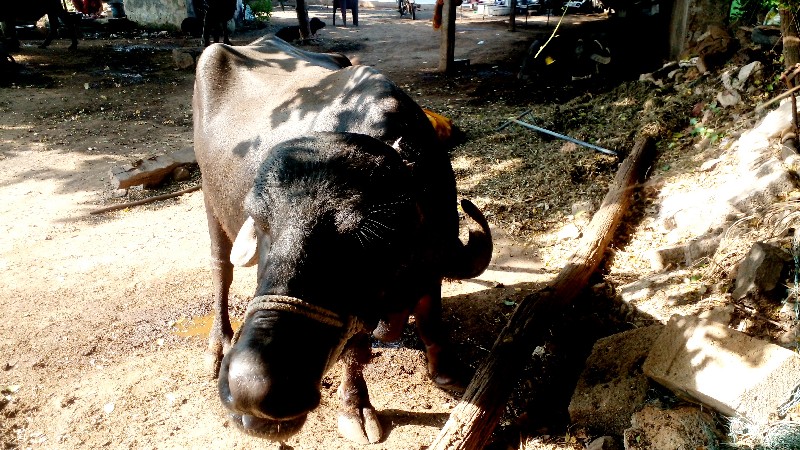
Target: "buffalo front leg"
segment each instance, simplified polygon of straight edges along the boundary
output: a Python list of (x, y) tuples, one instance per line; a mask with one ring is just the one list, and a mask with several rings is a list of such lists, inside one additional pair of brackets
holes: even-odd
[(402, 312), (389, 314), (385, 319), (380, 320), (377, 327), (373, 332), (373, 336), (383, 342), (393, 342), (398, 341), (401, 337), (406, 324), (408, 323), (408, 320), (410, 313), (409, 309)]
[(426, 348), (427, 368), (429, 375), (440, 388), (460, 391), (464, 389), (466, 381), (466, 369), (454, 354), (445, 334), (442, 319), (442, 309), (440, 285), (436, 289), (432, 289), (421, 298), (414, 310), (414, 315), (418, 333)]
[[(58, 14), (61, 19), (69, 31), (71, 43), (68, 49), (71, 50), (76, 50), (78, 45), (78, 30), (80, 23), (80, 18), (71, 15), (62, 9)], [(57, 29), (56, 32), (57, 35)]]
[(229, 290), (233, 277), (233, 266), (230, 260), (230, 255), (232, 244), (210, 206), (206, 202), (206, 207), (211, 245), (211, 262), (213, 297), (213, 303), (212, 307), (214, 316), (209, 336), (209, 341), (206, 356), (208, 370), (214, 378), (218, 376), (223, 355), (230, 347), (233, 333), (228, 310), (228, 302)]
[(230, 36), (230, 30), (227, 22), (223, 22), (221, 23), (222, 29), (223, 43), (227, 45), (231, 45)]
[(376, 412), (370, 402), (367, 387), (363, 375), (363, 368), (368, 363), (371, 356), (368, 334), (364, 333), (359, 333), (351, 339), (342, 355), (343, 367), (342, 377), (338, 392), (340, 403), (340, 408), (338, 418), (338, 429), (343, 436), (351, 441), (364, 445), (378, 442), (382, 436), (382, 429)]
[(75, 19), (68, 14), (65, 10), (61, 9), (60, 11), (48, 12), (49, 29), (45, 41), (38, 47), (43, 48), (47, 48), (54, 39), (58, 37), (58, 31), (59, 23), (63, 23), (70, 33), (71, 45), (69, 46), (69, 50), (73, 50), (77, 49), (78, 42), (77, 37), (77, 29), (78, 25), (75, 21), (81, 19)]
[(206, 13), (203, 20), (202, 38), (201, 41), (203, 47), (208, 47), (210, 44), (211, 35), (212, 31), (209, 27), (209, 22), (207, 19), (208, 14)]

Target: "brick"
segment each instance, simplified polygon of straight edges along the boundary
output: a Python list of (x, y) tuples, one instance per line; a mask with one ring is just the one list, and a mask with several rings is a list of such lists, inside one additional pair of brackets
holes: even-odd
[(742, 416), (756, 423), (765, 423), (778, 407), (788, 400), (792, 391), (797, 385), (800, 372), (800, 358), (793, 352), (784, 348), (752, 337), (727, 327), (723, 324), (698, 318), (674, 315), (651, 349), (643, 368), (646, 375), (677, 394), (699, 402), (727, 416)]

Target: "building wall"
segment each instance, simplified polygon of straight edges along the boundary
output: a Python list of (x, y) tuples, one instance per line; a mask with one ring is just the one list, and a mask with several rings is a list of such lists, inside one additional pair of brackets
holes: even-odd
[[(179, 28), (183, 20), (187, 17), (193, 16), (193, 9), (191, 5), (191, 0), (124, 0), (124, 8), (129, 20), (133, 21), (142, 26), (162, 27), (166, 25)], [(359, 0), (359, 6), (369, 8), (396, 8), (396, 0)], [(308, 5), (320, 5), (328, 7), (332, 6), (332, 0), (306, 0)], [(416, 0), (418, 4), (433, 5), (436, 0)], [(273, 8), (280, 8), (279, 0), (273, 0)], [(295, 4), (292, 0), (287, 0), (287, 3)], [(243, 0), (238, 0), (239, 8)]]
[(124, 0), (125, 11), (129, 20), (133, 21), (142, 26), (163, 26), (165, 25), (180, 28), (181, 23), (188, 15), (187, 0)]
[(685, 49), (688, 38), (687, 32), (687, 22), (689, 18), (689, 14), (690, 0), (676, 0), (673, 7), (670, 30), (670, 58), (674, 60), (678, 60)]

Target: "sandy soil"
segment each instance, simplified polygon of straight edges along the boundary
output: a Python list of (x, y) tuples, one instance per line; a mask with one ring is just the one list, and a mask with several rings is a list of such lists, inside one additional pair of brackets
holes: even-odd
[[(25, 68), (15, 83), (0, 89), (0, 265), (0, 391), (0, 441), (4, 448), (278, 448), (278, 444), (243, 435), (230, 424), (217, 398), (216, 385), (203, 366), (204, 329), (210, 302), (209, 245), (201, 191), (163, 202), (100, 215), (88, 214), (97, 207), (150, 194), (133, 189), (117, 200), (110, 185), (109, 169), (135, 160), (192, 146), (191, 111), (192, 71), (175, 70), (169, 49), (196, 45), (196, 40), (172, 34), (87, 34), (76, 53), (67, 52), (67, 41), (58, 41), (47, 51), (36, 48), (37, 41), (27, 41), (15, 57)], [(379, 410), (386, 432), (386, 439), (370, 449), (419, 449), (431, 442), (458, 399), (434, 388), (425, 375), (424, 358), (410, 332), (402, 346), (376, 348), (367, 376), (374, 405)], [(469, 364), (475, 365), (486, 353), (517, 299), (549, 275), (534, 250), (507, 241), (498, 227), (496, 258), (482, 278), (445, 286), (448, 323)], [(421, 11), (415, 22), (394, 12), (361, 9), (360, 27), (328, 27), (319, 32), (321, 39), (337, 43), (345, 55), (388, 72), (416, 96), (424, 96), (419, 80), (436, 79), (439, 34), (430, 29), (431, 11)], [(477, 20), (461, 15), (455, 56), (486, 67), (519, 60), (506, 55), (526, 50), (531, 28), (508, 34), (498, 19)], [(325, 378), (322, 405), (312, 414), (301, 433), (287, 442), (285, 448), (310, 449), (354, 448), (335, 432), (337, 368)], [(254, 271), (236, 269), (232, 305), (234, 315), (241, 315), (254, 287)], [(239, 45), (293, 21), (291, 12), (277, 12), (269, 28), (233, 38)], [(311, 15), (329, 19), (330, 10), (313, 10)]]

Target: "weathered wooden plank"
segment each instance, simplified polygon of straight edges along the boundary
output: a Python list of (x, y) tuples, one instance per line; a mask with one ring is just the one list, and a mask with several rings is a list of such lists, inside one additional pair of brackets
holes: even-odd
[(193, 148), (186, 148), (167, 155), (156, 156), (141, 160), (139, 160), (127, 165), (112, 168), (110, 173), (112, 186), (117, 189), (126, 189), (132, 186), (140, 185), (151, 186), (159, 184), (168, 175), (175, 169), (180, 166), (192, 164), (196, 164), (196, 161)]

